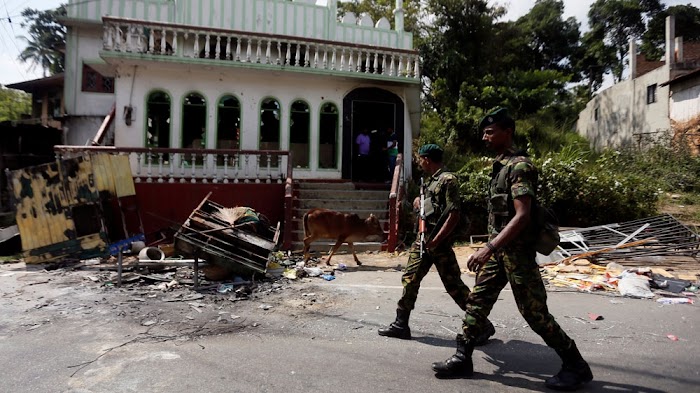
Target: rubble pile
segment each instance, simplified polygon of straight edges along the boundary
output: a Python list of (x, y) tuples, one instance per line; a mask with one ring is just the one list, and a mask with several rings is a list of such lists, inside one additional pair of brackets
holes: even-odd
[[(604, 266), (595, 264), (585, 258), (574, 260), (571, 264), (562, 263), (552, 266), (541, 267), (542, 278), (553, 289), (575, 289), (581, 291), (606, 293), (616, 295), (649, 299), (658, 297), (661, 303), (694, 303), (700, 288), (700, 282), (697, 274), (690, 272), (672, 274), (666, 269), (659, 267), (626, 267), (616, 262), (611, 262)], [(661, 300), (663, 299), (680, 299), (678, 300)]]

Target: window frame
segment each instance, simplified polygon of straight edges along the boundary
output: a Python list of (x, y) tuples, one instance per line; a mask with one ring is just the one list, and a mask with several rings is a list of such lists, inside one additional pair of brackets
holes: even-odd
[[(335, 102), (329, 101), (325, 101), (320, 104), (318, 119), (319, 123), (318, 130), (318, 147), (319, 153), (317, 159), (317, 168), (320, 170), (336, 171), (339, 169), (340, 135), (340, 122), (341, 118), (340, 113), (340, 107)], [(335, 124), (335, 143), (334, 166), (326, 168), (321, 166), (321, 134), (323, 130), (322, 127), (322, 116), (332, 114), (328, 112), (324, 112), (323, 108), (328, 105), (332, 105), (335, 109), (335, 115), (336, 119)]]

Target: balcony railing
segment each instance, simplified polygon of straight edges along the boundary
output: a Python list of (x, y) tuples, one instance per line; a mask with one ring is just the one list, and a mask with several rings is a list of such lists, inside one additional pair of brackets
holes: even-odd
[(282, 183), (293, 176), (290, 151), (258, 150), (204, 149), (178, 148), (149, 148), (98, 146), (54, 146), (58, 158), (70, 157), (87, 152), (105, 152), (103, 153), (129, 155), (134, 182), (163, 183)]
[(326, 41), (314, 39), (193, 26), (152, 22), (123, 18), (103, 17), (103, 48), (105, 52), (159, 56), (166, 56), (183, 59), (207, 59), (218, 64), (234, 64), (261, 68), (324, 72), (326, 73), (418, 82), (420, 77), (420, 59), (417, 51)]

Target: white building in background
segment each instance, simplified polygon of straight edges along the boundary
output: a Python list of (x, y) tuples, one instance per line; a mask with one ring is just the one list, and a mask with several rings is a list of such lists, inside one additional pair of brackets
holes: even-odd
[[(68, 144), (83, 145), (93, 138), (105, 117), (114, 106), (116, 117), (107, 140), (118, 147), (157, 147), (214, 149), (287, 150), (293, 152), (294, 178), (351, 179), (355, 152), (354, 136), (363, 129), (397, 129), (401, 152), (409, 157), (413, 138), (418, 135), (420, 114), (420, 65), (411, 33), (403, 31), (403, 0), (396, 0), (394, 26), (385, 18), (375, 22), (368, 16), (347, 15), (338, 21), (336, 0), (329, 0), (327, 5), (317, 5), (310, 1), (262, 0), (102, 0), (91, 1), (69, 0), (65, 22), (67, 27), (65, 87), (65, 137)], [(410, 177), (409, 159), (404, 168)]]
[[(665, 61), (647, 61), (643, 55), (638, 55), (635, 41), (630, 42), (630, 77), (601, 92), (591, 100), (580, 114), (577, 124), (577, 132), (589, 140), (593, 149), (600, 150), (607, 147), (617, 148), (633, 146), (640, 147), (646, 141), (673, 136), (671, 125), (673, 97), (668, 82), (700, 68), (700, 42), (690, 42), (684, 43), (682, 37), (675, 37), (675, 24), (673, 16), (669, 16), (666, 21)], [(700, 115), (700, 111), (697, 111), (690, 117)]]

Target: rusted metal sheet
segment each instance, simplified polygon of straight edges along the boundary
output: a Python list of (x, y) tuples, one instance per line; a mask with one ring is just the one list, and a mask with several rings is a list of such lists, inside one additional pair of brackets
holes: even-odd
[(30, 167), (10, 172), (8, 177), (12, 190), (13, 204), (15, 208), (17, 224), (21, 235), (25, 263), (38, 263), (54, 261), (63, 257), (87, 258), (104, 255), (107, 249), (108, 239), (101, 200), (101, 195), (135, 195), (133, 181), (129, 182), (126, 178), (131, 179), (128, 157), (99, 154), (89, 154), (42, 165)]
[(248, 224), (233, 223), (223, 219), (220, 213), (226, 209), (221, 205), (209, 200), (210, 193), (202, 201), (175, 235), (175, 247), (183, 253), (196, 256), (201, 255), (209, 262), (221, 265), (235, 271), (241, 268), (258, 272), (265, 272), (270, 253), (278, 249), (280, 241), (280, 233), (279, 224), (275, 227), (270, 226), (266, 221)]

